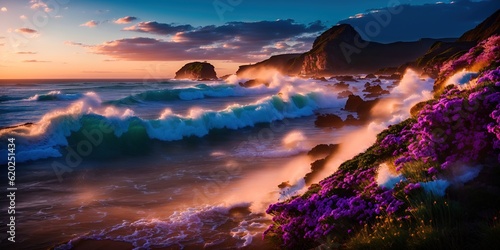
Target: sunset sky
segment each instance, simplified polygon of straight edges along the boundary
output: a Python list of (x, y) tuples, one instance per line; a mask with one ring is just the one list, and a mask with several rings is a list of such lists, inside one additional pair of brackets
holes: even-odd
[(418, 40), (423, 37), (443, 38), (460, 36), (464, 31), (472, 28), (500, 7), (500, 1), (461, 1), (438, 3), (434, 1), (418, 0), (383, 1), (379, 0), (323, 1), (295, 1), (205, 0), (187, 1), (175, 0), (165, 1), (149, 0), (129, 2), (119, 1), (75, 0), (0, 0), (0, 79), (31, 78), (170, 78), (185, 63), (196, 60), (208, 61), (214, 65), (219, 76), (236, 72), (239, 65), (257, 62), (275, 54), (309, 51), (315, 37), (337, 23), (349, 23), (362, 32), (366, 24), (377, 19), (375, 15), (389, 6), (401, 5), (401, 12), (391, 16), (377, 36), (364, 38), (374, 41), (385, 42)]

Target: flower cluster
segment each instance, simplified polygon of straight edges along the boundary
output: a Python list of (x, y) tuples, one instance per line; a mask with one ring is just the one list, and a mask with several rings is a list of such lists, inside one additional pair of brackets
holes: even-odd
[(500, 53), (500, 47), (497, 45), (500, 44), (500, 35), (494, 35), (481, 42), (477, 45), (461, 56), (457, 59), (449, 60), (443, 64), (440, 70), (440, 75), (447, 77), (456, 72), (460, 70), (465, 69), (477, 65), (486, 64), (494, 62), (498, 62), (498, 56)]
[(496, 83), (495, 84), (495, 86), (500, 87), (500, 68), (496, 68), (498, 69), (491, 70), (484, 73), (477, 81), (478, 84), (482, 84), (488, 82)]
[[(402, 140), (409, 141), (408, 151), (395, 161), (399, 168), (406, 162), (420, 160), (437, 163), (441, 170), (449, 169), (454, 163), (474, 163), (483, 158), (494, 154), (493, 150), (499, 149), (500, 129), (499, 125), (500, 93), (494, 86), (486, 86), (468, 90), (460, 90), (455, 87), (451, 87), (437, 100), (427, 105), (422, 109), (416, 122), (407, 130), (402, 131)], [(485, 73), (487, 80), (484, 76), (480, 79), (487, 82), (489, 78), (496, 77), (496, 69)], [(429, 168), (427, 173), (434, 175), (438, 173), (440, 169)]]
[(274, 215), (273, 220), (274, 224), (269, 227), (264, 234), (279, 236), (282, 241), (283, 247), (289, 248), (306, 247), (314, 247), (318, 241), (330, 234), (341, 235), (346, 235), (354, 229), (372, 221), (379, 213), (392, 214), (399, 210), (404, 203), (393, 196), (393, 191), (378, 186), (375, 180), (375, 167), (364, 170), (346, 171), (340, 170), (319, 183), (320, 189), (308, 197), (304, 196), (295, 198), (287, 202), (274, 204), (268, 208), (267, 213)]

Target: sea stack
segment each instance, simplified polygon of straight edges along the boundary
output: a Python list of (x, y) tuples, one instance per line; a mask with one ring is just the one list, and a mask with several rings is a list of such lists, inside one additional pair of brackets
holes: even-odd
[(179, 70), (176, 73), (175, 79), (181, 79), (202, 80), (216, 80), (218, 79), (213, 65), (209, 63), (205, 62), (191, 62), (186, 64)]

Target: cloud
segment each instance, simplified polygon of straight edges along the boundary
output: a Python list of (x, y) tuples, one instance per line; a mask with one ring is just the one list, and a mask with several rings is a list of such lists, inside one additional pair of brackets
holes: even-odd
[(21, 15), (19, 18), (22, 20), (26, 20), (27, 18), (27, 16), (25, 15)]
[(92, 47), (90, 46), (82, 43), (70, 41), (65, 41), (64, 44), (66, 45), (73, 46), (88, 47)]
[(0, 43), (0, 46), (4, 46), (5, 44), (4, 43)]
[(100, 23), (94, 20), (89, 20), (91, 21), (87, 21), (87, 22), (80, 25), (81, 26), (92, 28), (98, 25)]
[(128, 27), (127, 27), (122, 30), (129, 31), (133, 31), (147, 33), (162, 35), (171, 35), (180, 32), (188, 31), (193, 29), (194, 28), (190, 25), (175, 25), (171, 24), (159, 23), (154, 21), (151, 21), (147, 22), (141, 22), (135, 25)]
[(50, 7), (49, 8), (48, 4), (41, 0), (30, 0), (30, 8), (33, 9), (40, 9), (46, 12), (50, 12), (54, 9)]
[(7, 8), (5, 7), (1, 7), (0, 11), (1, 10), (3, 12), (7, 12)]
[(114, 59), (125, 60), (148, 61), (179, 60), (201, 60), (205, 59), (216, 60), (229, 60), (235, 62), (253, 62), (265, 59), (271, 54), (304, 52), (309, 49), (316, 36), (326, 27), (319, 21), (308, 24), (301, 24), (289, 19), (285, 20), (250, 22), (230, 22), (220, 26), (213, 25), (194, 28), (190, 25), (181, 25), (165, 24), (154, 22), (143, 22), (125, 29), (151, 34), (165, 35), (165, 39), (159, 39), (143, 37), (127, 38), (110, 41), (97, 45), (87, 45), (72, 43), (66, 44), (77, 45), (89, 48), (92, 53), (107, 55)]
[(120, 18), (114, 21), (114, 23), (119, 24), (127, 24), (131, 22), (135, 21), (139, 18), (131, 16), (126, 16), (121, 18)]
[(33, 60), (24, 60), (21, 62), (30, 63), (47, 63), (51, 61), (47, 61)]
[(15, 32), (19, 33), (30, 34), (37, 34), (38, 32), (36, 30), (28, 28), (18, 28), (20, 29), (16, 29)]
[(37, 54), (37, 52), (25, 51), (20, 51), (22, 52), (18, 52), (15, 54), (26, 55), (30, 55)]
[(403, 5), (391, 8), (373, 9), (366, 12), (355, 15), (348, 19), (338, 22), (344, 24), (351, 24), (361, 35), (364, 39), (379, 42), (414, 41), (423, 38), (456, 38), (462, 35), (466, 31), (471, 29), (481, 22), (494, 12), (500, 8), (500, 1), (495, 0), (475, 1), (462, 0), (448, 3), (442, 3), (418, 5)]

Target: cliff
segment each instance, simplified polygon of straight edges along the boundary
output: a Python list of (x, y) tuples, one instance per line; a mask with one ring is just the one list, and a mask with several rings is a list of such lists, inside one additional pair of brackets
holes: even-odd
[(271, 69), (275, 69), (284, 74), (292, 75), (321, 76), (328, 76), (336, 74), (373, 72), (381, 68), (397, 67), (402, 64), (414, 61), (420, 56), (424, 54), (436, 41), (444, 40), (448, 41), (451, 39), (423, 39), (413, 42), (398, 42), (386, 44), (364, 41), (353, 27), (347, 24), (342, 24), (334, 26), (317, 37), (314, 42), (311, 50), (302, 54), (287, 54), (274, 56), (264, 61), (251, 65), (247, 65), (241, 66), (237, 73), (239, 75), (244, 72), (248, 72), (253, 69), (258, 70), (264, 68)]

